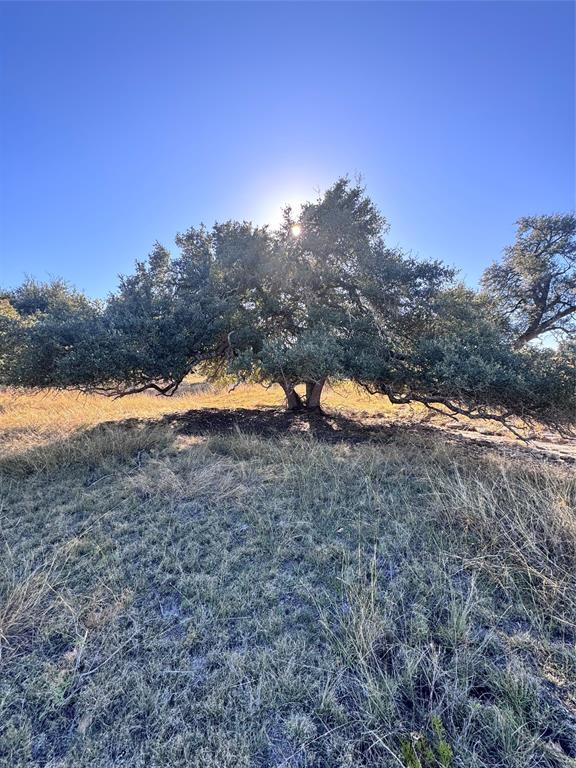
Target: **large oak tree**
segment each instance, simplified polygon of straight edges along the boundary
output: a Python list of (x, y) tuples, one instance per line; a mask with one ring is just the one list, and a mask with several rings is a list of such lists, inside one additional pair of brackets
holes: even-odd
[[(59, 283), (41, 287), (34, 283), (5, 294), (0, 313), (0, 375), (5, 383), (24, 386), (79, 387), (119, 395), (151, 389), (166, 395), (174, 393), (189, 373), (202, 370), (209, 378), (280, 384), (290, 409), (318, 409), (326, 380), (349, 379), (398, 403), (417, 402), (473, 417), (538, 419), (561, 426), (573, 423), (576, 411), (576, 373), (571, 344), (539, 350), (526, 343), (545, 331), (572, 332), (574, 221), (569, 216), (521, 220), (518, 242), (506, 251), (503, 262), (486, 271), (483, 292), (475, 292), (456, 282), (454, 271), (441, 263), (412, 257), (387, 243), (388, 224), (362, 188), (342, 178), (315, 201), (304, 205), (296, 220), (288, 208), (277, 230), (234, 221), (190, 229), (176, 237), (177, 253), (172, 255), (158, 243), (146, 261), (137, 264), (134, 274), (122, 278), (118, 290), (104, 304), (91, 302)], [(53, 297), (42, 305), (37, 295)]]

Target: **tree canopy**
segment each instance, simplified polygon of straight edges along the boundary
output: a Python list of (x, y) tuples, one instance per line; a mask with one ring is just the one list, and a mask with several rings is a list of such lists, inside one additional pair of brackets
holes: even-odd
[(520, 347), (546, 333), (561, 336), (573, 334), (576, 330), (576, 214), (537, 216), (521, 218), (517, 223), (517, 236), (514, 244), (506, 248), (502, 261), (491, 265), (484, 273), (482, 283), (488, 299), (514, 337), (515, 346)]
[[(317, 200), (304, 205), (297, 218), (286, 208), (282, 224), (275, 229), (234, 221), (192, 228), (176, 236), (177, 255), (156, 244), (146, 261), (137, 263), (133, 274), (121, 278), (119, 288), (106, 302), (92, 302), (59, 281), (44, 286), (29, 280), (17, 290), (0, 293), (0, 382), (16, 386), (76, 387), (119, 395), (151, 389), (169, 396), (192, 371), (201, 371), (210, 378), (281, 384), (290, 409), (320, 408), (322, 388), (327, 380), (350, 379), (370, 391), (386, 394), (394, 403), (417, 402), (473, 417), (506, 419), (511, 415), (565, 426), (576, 421), (576, 370), (573, 345), (568, 341), (575, 328), (574, 216), (535, 217), (520, 220), (517, 242), (506, 250), (502, 261), (486, 270), (481, 291), (473, 291), (457, 281), (454, 270), (437, 261), (416, 258), (387, 244), (388, 224), (361, 186), (341, 178)], [(528, 342), (549, 331), (561, 332), (566, 338), (559, 347), (536, 348)], [(295, 389), (305, 384), (305, 397)]]

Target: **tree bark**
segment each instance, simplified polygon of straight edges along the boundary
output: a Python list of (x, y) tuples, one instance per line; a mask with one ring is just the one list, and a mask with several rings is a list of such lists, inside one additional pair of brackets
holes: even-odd
[(314, 382), (307, 381), (305, 384), (306, 390), (306, 406), (310, 400), (312, 393), (314, 385)]
[(325, 379), (314, 382), (309, 381), (305, 383), (306, 389), (305, 399), (303, 400), (295, 389), (294, 384), (287, 382), (279, 382), (285, 394), (287, 410), (294, 411), (321, 411), (321, 397), (323, 388), (325, 383)]
[(323, 387), (325, 383), (325, 379), (322, 379), (316, 382), (306, 382), (306, 409), (308, 410), (321, 411), (321, 398)]
[(293, 385), (282, 382), (280, 382), (285, 394), (286, 398), (287, 409), (293, 411), (298, 411), (304, 409), (304, 405), (299, 395), (296, 391)]
[(515, 349), (519, 349), (529, 342), (543, 334), (555, 330), (563, 330), (562, 326), (559, 327), (555, 325), (561, 320), (576, 312), (576, 305), (572, 305), (558, 312), (552, 317), (545, 321), (532, 322), (525, 331), (519, 335), (513, 345)]

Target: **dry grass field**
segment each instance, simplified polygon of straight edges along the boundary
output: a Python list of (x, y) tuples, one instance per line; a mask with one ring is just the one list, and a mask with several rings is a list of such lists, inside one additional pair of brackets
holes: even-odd
[(73, 394), (0, 394), (0, 765), (10, 768), (190, 768), (320, 768), (370, 766), (417, 768), (554, 768), (576, 764), (576, 480), (573, 464), (504, 448), (504, 438), (490, 446), (457, 438), (466, 425), (455, 431), (418, 423), (428, 418), (421, 410), (393, 409), (382, 399), (359, 394), (345, 384), (327, 394), (331, 431), (300, 419), (292, 430), (271, 406), (281, 403), (280, 391), (245, 386), (234, 391), (196, 391), (193, 385), (173, 400), (143, 395), (116, 400)]
[[(201, 378), (190, 377), (176, 396), (169, 398), (160, 397), (153, 394), (142, 394), (116, 399), (70, 391), (29, 393), (15, 390), (0, 390), (0, 427), (5, 441), (17, 442), (19, 452), (27, 444), (32, 446), (42, 439), (110, 421), (118, 421), (132, 418), (157, 419), (167, 414), (195, 409), (255, 409), (280, 407), (285, 399), (282, 390), (277, 385), (267, 388), (257, 385), (241, 386), (231, 391), (225, 387), (216, 388), (208, 387)], [(386, 398), (372, 396), (345, 383), (326, 390), (325, 405), (330, 409), (348, 410), (370, 414), (392, 411)], [(417, 408), (397, 408), (395, 412), (411, 419)], [(4, 442), (2, 447), (5, 452), (9, 444)]]

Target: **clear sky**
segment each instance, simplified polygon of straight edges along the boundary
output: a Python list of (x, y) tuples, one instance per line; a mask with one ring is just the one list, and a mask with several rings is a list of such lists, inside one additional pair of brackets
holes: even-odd
[(117, 285), (117, 274), (131, 271), (134, 260), (145, 256), (156, 239), (170, 246), (176, 233), (201, 222), (237, 218), (262, 222), (277, 219), (282, 203), (312, 198), (340, 175), (361, 173), (369, 191), (391, 224), (390, 243), (457, 265), (470, 284), (513, 237), (515, 219), (522, 215), (569, 210), (575, 207), (575, 14), (572, 2), (477, 2), (461, 0), (455, 2), (63, 3), (0, 3), (1, 171), (0, 285), (14, 286), (28, 273), (38, 278), (63, 277), (93, 296), (104, 296)]

